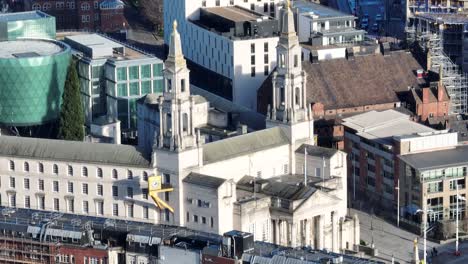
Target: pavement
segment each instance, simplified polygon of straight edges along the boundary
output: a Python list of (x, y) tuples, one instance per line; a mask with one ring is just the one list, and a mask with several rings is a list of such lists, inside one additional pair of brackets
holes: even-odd
[(455, 242), (447, 244), (438, 247), (439, 252), (437, 256), (433, 258), (433, 264), (464, 264), (468, 263), (468, 242), (461, 242), (459, 245), (459, 250), (461, 254), (460, 256), (455, 256), (454, 251), (455, 253)]
[[(423, 238), (415, 234), (399, 228), (394, 225), (394, 223), (390, 223), (372, 214), (354, 209), (350, 209), (350, 215), (358, 214), (360, 222), (361, 240), (364, 240), (369, 246), (372, 242), (378, 250), (378, 256), (374, 259), (392, 263), (392, 256), (395, 262), (404, 263), (412, 263), (413, 257), (414, 238), (418, 239), (419, 256), (421, 261), (423, 258)], [(444, 245), (427, 240), (427, 263), (434, 264), (468, 264), (468, 241), (460, 242), (459, 246), (460, 256), (455, 256), (455, 241)], [(431, 256), (431, 252), (434, 247), (439, 251), (437, 256)]]
[[(373, 215), (353, 209), (351, 209), (351, 215), (357, 214), (360, 221), (361, 240), (364, 240), (369, 246), (373, 241), (375, 248), (378, 248), (378, 259), (391, 263), (393, 257), (396, 262), (403, 263), (410, 263), (413, 258), (413, 242), (415, 238), (418, 238), (418, 246), (420, 250), (419, 256), (423, 258), (423, 239), (413, 233), (398, 228), (394, 225), (383, 220)], [(435, 246), (439, 245), (435, 243), (427, 240), (427, 245), (428, 253)]]

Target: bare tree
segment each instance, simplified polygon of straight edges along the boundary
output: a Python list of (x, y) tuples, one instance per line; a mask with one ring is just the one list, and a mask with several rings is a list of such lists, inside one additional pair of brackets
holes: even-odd
[(151, 23), (152, 23), (155, 30), (159, 31), (163, 29), (164, 22), (163, 19), (163, 0), (140, 0), (139, 3), (140, 6), (140, 10), (144, 17)]

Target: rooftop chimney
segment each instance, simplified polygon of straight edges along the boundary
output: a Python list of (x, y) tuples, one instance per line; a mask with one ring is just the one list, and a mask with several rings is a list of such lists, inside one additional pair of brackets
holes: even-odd
[(429, 103), (429, 96), (430, 88), (422, 88), (422, 99), (424, 104)]
[(419, 69), (416, 71), (417, 75), (418, 80), (419, 79), (423, 78), (424, 72), (424, 70), (423, 69)]

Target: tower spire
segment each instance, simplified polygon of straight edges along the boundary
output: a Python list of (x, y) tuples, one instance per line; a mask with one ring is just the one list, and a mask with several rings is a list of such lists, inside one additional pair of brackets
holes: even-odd
[(284, 38), (289, 39), (292, 37), (297, 37), (295, 29), (294, 19), (294, 15), (291, 9), (291, 5), (289, 0), (288, 0), (286, 4), (286, 9), (283, 13), (282, 20), (281, 34), (281, 38)]
[(166, 61), (166, 65), (169, 67), (179, 68), (186, 67), (186, 62), (183, 55), (181, 41), (180, 35), (177, 29), (178, 24), (176, 19), (173, 22), (173, 30), (170, 37), (169, 50), (169, 52), (168, 57)]

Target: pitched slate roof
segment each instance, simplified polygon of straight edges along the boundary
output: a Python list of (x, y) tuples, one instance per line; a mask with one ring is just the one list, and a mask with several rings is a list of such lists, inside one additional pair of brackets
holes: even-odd
[(289, 143), (289, 139), (283, 130), (279, 127), (275, 127), (246, 134), (209, 143), (203, 146), (203, 160), (204, 164), (207, 164), (223, 160), (225, 160), (252, 153), (268, 149), (287, 144)]
[(149, 157), (145, 157), (136, 147), (127, 145), (107, 144), (82, 142), (46, 139), (5, 136), (4, 136), (0, 136), (0, 156), (28, 158), (60, 161), (105, 164), (111, 164), (123, 166), (145, 167), (149, 167), (150, 163)]
[[(318, 63), (313, 63), (306, 61), (302, 62), (303, 69), (307, 75), (307, 103), (315, 103), (319, 102), (323, 104), (326, 110), (331, 109), (349, 108), (369, 105), (400, 102), (396, 92), (407, 92), (409, 86), (417, 87), (424, 81), (416, 78), (415, 71), (423, 68), (411, 53), (399, 51), (396, 51), (387, 56), (380, 54), (376, 54), (361, 56), (356, 56), (353, 60), (343, 59), (337, 59), (322, 61)], [(258, 111), (265, 112), (267, 104), (271, 104), (272, 82), (271, 74), (265, 81), (259, 89), (258, 94)]]
[(190, 174), (183, 179), (183, 182), (201, 186), (210, 188), (215, 189), (216, 189), (223, 184), (226, 180), (227, 179), (224, 179), (212, 176), (191, 172)]
[(303, 144), (294, 152), (303, 154), (304, 152), (304, 148), (307, 148), (307, 154), (311, 156), (322, 157), (330, 158), (338, 152), (338, 150), (330, 148), (327, 148), (316, 146), (305, 144)]

